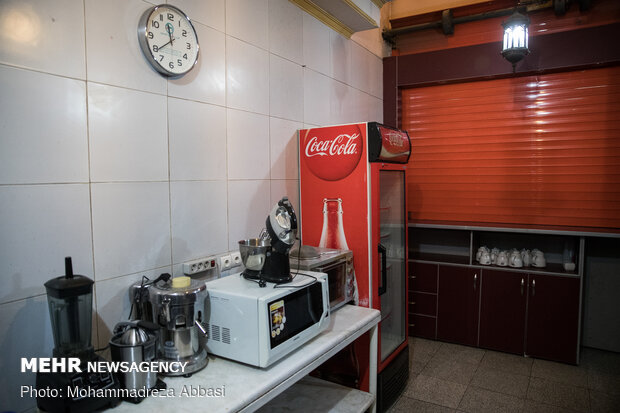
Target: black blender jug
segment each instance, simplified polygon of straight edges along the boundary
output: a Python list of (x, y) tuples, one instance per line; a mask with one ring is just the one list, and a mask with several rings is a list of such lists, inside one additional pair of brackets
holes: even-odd
[(93, 280), (82, 275), (74, 275), (72, 265), (71, 257), (65, 257), (65, 275), (50, 280), (45, 283), (47, 293), (49, 310), (55, 347), (53, 351), (54, 357), (77, 357), (85, 361), (90, 360), (95, 352), (91, 344), (92, 322), (92, 300)]
[(99, 368), (95, 371), (90, 371), (87, 366), (89, 362), (107, 361), (96, 354), (91, 343), (92, 323), (92, 304), (93, 280), (83, 275), (74, 275), (71, 257), (65, 257), (65, 275), (51, 279), (45, 283), (54, 342), (53, 356), (58, 359), (75, 358), (79, 359), (79, 371), (66, 371), (38, 372), (36, 377), (37, 397), (37, 406), (41, 411), (70, 413), (75, 412), (86, 413), (114, 406), (120, 402), (113, 391), (102, 396), (97, 395), (97, 389), (119, 389), (118, 379), (105, 367)]

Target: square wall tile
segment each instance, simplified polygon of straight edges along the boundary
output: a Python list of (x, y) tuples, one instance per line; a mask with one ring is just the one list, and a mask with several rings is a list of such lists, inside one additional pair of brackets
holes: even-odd
[(104, 2), (97, 0), (85, 0), (86, 34), (87, 78), (92, 81), (162, 94), (166, 94), (166, 79), (150, 65), (144, 56), (137, 39), (138, 22), (143, 13), (151, 7), (148, 3), (138, 0), (108, 0)]
[(156, 279), (161, 273), (171, 273), (171, 268), (167, 266), (160, 268), (105, 280), (96, 282), (95, 286), (97, 326), (98, 339), (95, 345), (99, 348), (105, 347), (108, 343), (112, 335), (113, 328), (118, 322), (127, 321), (130, 315), (131, 305), (130, 287), (134, 284), (140, 282), (144, 275), (151, 280)]
[(268, 0), (254, 0), (250, 1), (244, 0), (226, 0), (226, 34), (242, 40), (263, 49), (268, 49), (268, 15)]
[(371, 108), (369, 120), (377, 121), (378, 122), (382, 123), (383, 121), (383, 100), (379, 98), (371, 97)]
[(331, 87), (329, 91), (330, 95), (329, 101), (330, 107), (330, 124), (336, 124), (349, 123), (352, 117), (350, 113), (353, 109), (350, 105), (355, 103), (352, 97), (348, 96), (353, 94), (355, 89), (337, 80), (330, 80)]
[(194, 23), (199, 43), (199, 57), (195, 67), (184, 76), (168, 80), (168, 95), (193, 100), (221, 105), (225, 105), (226, 94), (225, 90), (226, 66), (225, 37), (223, 33), (198, 23)]
[(84, 9), (83, 2), (78, 0), (37, 1), (33, 0), (5, 0), (0, 3), (0, 24), (3, 29), (0, 36), (2, 46), (0, 50), (0, 63), (4, 63), (64, 76), (82, 79), (86, 78), (85, 40), (84, 27)]
[(330, 38), (330, 29), (317, 19), (306, 13), (303, 14), (303, 56), (306, 67), (314, 70), (328, 76), (332, 75), (331, 67)]
[(0, 367), (3, 373), (0, 379), (0, 411), (23, 411), (36, 406), (36, 397), (20, 396), (21, 385), (35, 386), (36, 372), (21, 373), (21, 358), (51, 357), (54, 346), (46, 294), (36, 297), (0, 305), (0, 347), (3, 355), (0, 359)]
[[(287, 196), (293, 206), (299, 220), (300, 219), (299, 198), (299, 180), (290, 179), (282, 180), (278, 179), (270, 181), (271, 199), (271, 206), (275, 205), (279, 201), (281, 200), (283, 196)], [(299, 232), (297, 237), (300, 237)]]
[(298, 179), (299, 173), (298, 171), (299, 165), (298, 140), (297, 131), (303, 127), (303, 123), (270, 117), (270, 143), (271, 179)]
[(369, 74), (369, 84), (368, 93), (373, 96), (381, 99), (383, 96), (383, 64), (382, 60), (373, 54), (369, 52), (368, 57), (369, 64), (368, 65), (370, 73)]
[(306, 123), (324, 126), (329, 124), (331, 119), (330, 104), (330, 95), (333, 80), (330, 78), (306, 67), (304, 70), (304, 117), (303, 121)]
[(242, 181), (228, 181), (228, 188), (229, 240), (228, 251), (234, 251), (238, 250), (238, 241), (243, 239), (252, 238), (256, 238), (265, 226), (265, 221), (268, 214), (272, 207), (270, 200), (270, 180), (244, 180)]
[(250, 44), (227, 36), (226, 41), (226, 54), (227, 64), (226, 68), (227, 106), (233, 108), (269, 115), (269, 53)]
[[(198, 22), (215, 29), (221, 32), (225, 32), (225, 14), (226, 0), (175, 0), (174, 5), (185, 13), (193, 23)], [(201, 42), (201, 38), (199, 36), (199, 42)]]
[(54, 185), (0, 186), (0, 232), (2, 249), (0, 247), (0, 279), (4, 287), (0, 291), (0, 303), (21, 299), (45, 293), (44, 283), (50, 279), (65, 274), (64, 257), (72, 256), (74, 272), (93, 279), (93, 263), (90, 221), (90, 205), (88, 184), (58, 184)]
[(190, 182), (171, 182), (172, 230), (172, 255), (174, 264), (182, 263), (191, 260), (226, 252), (228, 248), (227, 201), (227, 186), (225, 181), (217, 181), (203, 182), (194, 181)]
[(330, 49), (333, 78), (346, 84), (350, 84), (351, 72), (351, 45), (353, 42), (335, 31), (330, 31)]
[(2, 115), (2, 139), (0, 139), (0, 183), (10, 184), (21, 183), (83, 182), (88, 182), (88, 146), (86, 128), (86, 87), (84, 82), (26, 70), (0, 66), (0, 111)]
[(371, 75), (371, 71), (370, 67), (372, 54), (363, 47), (354, 42), (351, 42), (351, 48), (350, 85), (365, 92), (369, 92), (371, 82), (376, 81)]
[(91, 180), (100, 182), (107, 181), (151, 181), (168, 179), (168, 129), (166, 119), (166, 97), (158, 95), (92, 83), (88, 83), (89, 122), (91, 162)]
[(372, 120), (372, 115), (374, 114), (373, 97), (364, 92), (347, 85), (348, 89), (344, 105), (344, 111), (343, 116), (345, 120), (345, 123), (362, 122)]
[(94, 248), (95, 276), (97, 281), (171, 265), (170, 211), (169, 206), (169, 182), (157, 182), (155, 183), (104, 183), (92, 185), (92, 212)]
[(303, 64), (303, 11), (288, 0), (269, 0), (269, 48), (270, 52), (299, 64)]
[(269, 179), (270, 175), (269, 117), (263, 115), (231, 109), (227, 109), (227, 133), (228, 179)]
[(224, 107), (187, 100), (168, 98), (168, 118), (169, 140), (170, 174), (170, 180), (226, 180), (226, 111)]
[(286, 119), (299, 121), (303, 121), (303, 71), (301, 66), (272, 54), (270, 56), (270, 101), (270, 115)]

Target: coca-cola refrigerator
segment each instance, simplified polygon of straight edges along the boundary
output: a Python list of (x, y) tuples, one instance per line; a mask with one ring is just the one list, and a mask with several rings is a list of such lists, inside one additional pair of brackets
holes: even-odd
[[(398, 397), (406, 386), (409, 368), (407, 332), (407, 221), (405, 172), (411, 151), (411, 144), (407, 133), (375, 122), (368, 122), (299, 130), (300, 174), (300, 208), (302, 244), (353, 250), (359, 305), (380, 310), (377, 391), (377, 407), (380, 412), (386, 410)], [(356, 351), (359, 364), (360, 388), (368, 388), (368, 357), (364, 357), (363, 347)], [(368, 340), (362, 345), (368, 350)]]

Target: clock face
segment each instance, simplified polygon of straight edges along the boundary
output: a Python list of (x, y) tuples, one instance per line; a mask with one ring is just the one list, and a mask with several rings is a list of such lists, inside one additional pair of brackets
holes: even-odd
[(169, 5), (160, 5), (147, 10), (140, 19), (138, 30), (138, 39), (143, 52), (150, 64), (159, 72), (168, 76), (181, 76), (193, 68), (198, 59), (199, 47), (196, 33), (189, 19), (181, 10)]

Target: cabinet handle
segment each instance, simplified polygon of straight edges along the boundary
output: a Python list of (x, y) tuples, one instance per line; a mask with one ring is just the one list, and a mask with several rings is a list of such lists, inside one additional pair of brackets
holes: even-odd
[(415, 305), (415, 301), (409, 301), (408, 303), (412, 305)]
[(409, 324), (409, 327), (415, 327), (415, 324)]
[(477, 274), (474, 274), (474, 280), (473, 287), (475, 291), (477, 287), (477, 278), (478, 278)]
[(532, 280), (532, 296), (535, 296), (535, 280)]
[(524, 293), (524, 287), (525, 281), (524, 283), (524, 278), (522, 278), (521, 281), (521, 293), (522, 297)]

